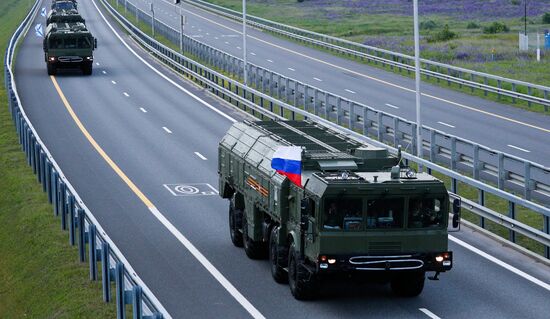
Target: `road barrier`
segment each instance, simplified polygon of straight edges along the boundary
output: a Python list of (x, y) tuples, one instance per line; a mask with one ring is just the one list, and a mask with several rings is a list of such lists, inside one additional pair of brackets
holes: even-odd
[[(126, 317), (126, 305), (131, 303), (133, 318), (148, 319), (172, 318), (136, 273), (120, 251), (103, 229), (92, 213), (86, 206), (64, 174), (39, 136), (26, 114), (18, 94), (14, 75), (12, 70), (16, 45), (25, 35), (40, 8), (41, 0), (37, 0), (28, 14), (10, 39), (6, 52), (4, 63), (4, 75), (9, 107), (27, 162), (32, 168), (42, 186), (43, 191), (47, 193), (47, 198), (52, 205), (55, 216), (60, 216), (62, 230), (69, 230), (69, 245), (78, 245), (79, 259), (82, 263), (88, 260), (91, 280), (97, 280), (98, 262), (101, 262), (101, 266), (103, 290), (103, 300), (108, 303), (111, 299), (111, 282), (115, 281), (116, 286), (117, 318), (122, 319)], [(88, 248), (88, 256), (86, 256), (86, 244)]]
[[(388, 148), (393, 154), (397, 153), (397, 148), (381, 142), (389, 141), (394, 145), (414, 145), (415, 124), (368, 107), (324, 92), (330, 99), (317, 100), (320, 90), (312, 92), (308, 86), (306, 91), (298, 92), (298, 81), (289, 79), (268, 70), (249, 64), (251, 82), (249, 86), (189, 58), (157, 41), (142, 31), (114, 9), (107, 0), (100, 0), (110, 13), (132, 37), (151, 54), (180, 73), (190, 78), (219, 97), (261, 118), (267, 117), (273, 119), (295, 119), (299, 116), (310, 119), (361, 141)], [(547, 199), (550, 194), (546, 185), (541, 182), (548, 181), (549, 169), (441, 132), (428, 127), (423, 127), (424, 134), (430, 137), (424, 144), (424, 152), (429, 154), (430, 161), (416, 157), (405, 151), (404, 156), (407, 160), (427, 167), (429, 172), (438, 172), (452, 179), (451, 193), (458, 193), (458, 181), (478, 190), (480, 200), (477, 204), (463, 197), (464, 208), (480, 217), (480, 226), (484, 227), (486, 218), (510, 230), (509, 241), (516, 242), (516, 232), (545, 245), (545, 257), (550, 259), (550, 209), (534, 202), (514, 195), (503, 190), (509, 184), (516, 184), (510, 178), (522, 181), (520, 185), (528, 186), (530, 196), (540, 193)], [(242, 61), (184, 35), (185, 51), (238, 78), (242, 71)], [(516, 205), (525, 207), (541, 216), (543, 221), (542, 231), (524, 224), (516, 220)], [(508, 202), (509, 211), (507, 217), (484, 206), (486, 194), (490, 194)], [(498, 188), (476, 180), (486, 175), (498, 177)], [(510, 160), (523, 164), (524, 171), (512, 174), (507, 166)], [(455, 171), (462, 167), (472, 168), (474, 178), (467, 177)], [(433, 162), (445, 160), (451, 169), (446, 168)], [(539, 180), (533, 180), (534, 167), (538, 168)], [(467, 145), (471, 145), (472, 155), (468, 156), (464, 150)], [(498, 165), (492, 165), (486, 160), (497, 157)], [(372, 134), (378, 137), (379, 141), (368, 138)], [(521, 180), (521, 176), (527, 176), (527, 182)], [(139, 10), (133, 7), (127, 11)], [(448, 145), (442, 145), (442, 140)], [(273, 95), (284, 100), (276, 99)]]
[[(531, 108), (531, 103), (541, 104), (544, 108), (545, 112), (549, 112), (550, 102), (550, 87), (507, 78), (445, 64), (421, 58), (421, 72), (428, 80), (432, 77), (439, 81), (446, 81), (449, 86), (453, 83), (471, 88), (471, 91), (481, 90), (486, 97), (489, 92), (496, 93), (498, 97), (505, 96), (511, 97), (515, 104), (516, 99), (526, 101)], [(286, 25), (251, 15), (247, 15), (247, 25), (298, 41), (298, 42), (316, 47), (366, 62), (388, 66), (392, 69), (397, 68), (401, 73), (403, 69), (408, 72), (414, 72), (414, 57), (407, 55), (366, 45)], [(219, 15), (242, 22), (242, 13), (201, 0), (182, 0), (187, 3)]]

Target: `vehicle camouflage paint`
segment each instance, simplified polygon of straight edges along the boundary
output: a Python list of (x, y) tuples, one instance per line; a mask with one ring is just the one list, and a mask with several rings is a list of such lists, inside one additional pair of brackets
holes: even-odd
[(50, 10), (47, 17), (46, 24), (48, 25), (52, 23), (76, 23), (80, 22), (81, 23), (85, 23), (85, 21), (82, 17), (78, 12), (77, 10)]
[[(247, 255), (254, 259), (269, 256), (273, 278), (278, 282), (289, 282), (292, 294), (298, 299), (311, 299), (318, 293), (320, 280), (328, 276), (336, 277), (340, 274), (364, 277), (375, 281), (390, 282), (393, 292), (402, 296), (416, 296), (423, 291), (426, 272), (436, 272), (430, 279), (438, 279), (439, 274), (452, 268), (452, 252), (448, 251), (449, 196), (443, 183), (429, 174), (416, 172), (402, 165), (400, 156), (392, 156), (384, 149), (352, 140), (341, 134), (313, 123), (304, 121), (268, 121), (250, 122), (246, 121), (234, 124), (220, 142), (218, 160), (220, 197), (230, 199), (229, 216), (230, 237), (234, 245), (243, 246)], [(276, 172), (271, 166), (272, 154), (281, 146), (302, 146), (302, 186), (289, 182), (288, 178)], [(459, 202), (453, 202), (453, 227), (459, 226)]]
[(45, 55), (45, 61), (47, 64), (47, 70), (49, 75), (55, 75), (58, 68), (80, 68), (85, 75), (91, 75), (93, 68), (93, 51), (97, 46), (97, 41), (83, 23), (78, 22), (76, 23), (52, 23), (48, 25), (43, 43), (43, 47)]

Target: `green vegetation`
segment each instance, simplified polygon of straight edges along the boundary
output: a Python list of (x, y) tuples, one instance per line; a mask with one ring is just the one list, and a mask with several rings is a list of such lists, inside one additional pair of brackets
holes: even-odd
[[(68, 234), (60, 230), (59, 220), (53, 217), (52, 208), (31, 170), (26, 164), (25, 158), (18, 141), (7, 105), (6, 92), (2, 83), (0, 90), (0, 254), (0, 318), (112, 318), (116, 316), (114, 303), (104, 304), (102, 300), (101, 283), (89, 281), (87, 264), (79, 264), (77, 249), (68, 245)], [(2, 28), (0, 28), (0, 52), (4, 53), (8, 40), (29, 9), (30, 2), (18, 0), (2, 0), (0, 4), (0, 16)]]
[(428, 43), (449, 41), (458, 37), (458, 34), (450, 30), (448, 25), (446, 24), (442, 30), (427, 38)]
[(483, 33), (488, 34), (494, 34), (498, 33), (509, 32), (510, 30), (508, 26), (506, 24), (498, 22), (494, 22), (491, 24), (483, 28)]
[(548, 12), (544, 14), (542, 18), (542, 23), (546, 24), (550, 24), (550, 12)]

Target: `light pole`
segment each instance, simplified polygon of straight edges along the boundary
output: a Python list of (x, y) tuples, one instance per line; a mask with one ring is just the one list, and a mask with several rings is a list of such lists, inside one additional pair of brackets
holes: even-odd
[[(415, 46), (415, 79), (416, 101), (416, 121), (417, 127), (416, 129), (417, 147), (416, 155), (420, 158), (422, 158), (422, 125), (421, 121), (420, 88), (420, 58), (419, 35), (418, 8), (418, 0), (414, 0), (413, 4), (414, 18), (414, 38)], [(423, 169), (421, 164), (418, 164), (418, 171), (422, 172)]]
[(246, 0), (243, 0), (242, 4), (243, 8), (243, 32), (242, 30), (243, 37), (243, 64), (244, 62), (243, 71), (243, 76), (244, 84), (246, 87), (248, 82), (247, 65), (247, 47), (246, 42), (247, 44), (246, 25)]
[(150, 10), (152, 13), (152, 24), (151, 22), (152, 28), (152, 35), (154, 38), (155, 34), (155, 20), (154, 15), (155, 17), (154, 6), (154, 2), (153, 0), (150, 4)]
[(524, 0), (524, 34), (527, 35), (527, 0)]
[(183, 55), (183, 40), (184, 26), (186, 22), (186, 16), (182, 15), (182, 10), (180, 5), (180, 42), (180, 51)]

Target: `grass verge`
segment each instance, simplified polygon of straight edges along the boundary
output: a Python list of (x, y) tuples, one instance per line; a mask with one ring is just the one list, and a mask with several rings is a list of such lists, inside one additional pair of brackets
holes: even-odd
[[(78, 253), (76, 247), (69, 246), (67, 233), (60, 230), (59, 220), (53, 217), (52, 208), (31, 170), (26, 164), (24, 155), (19, 144), (7, 105), (6, 91), (3, 84), (0, 89), (0, 254), (0, 317), (5, 318), (112, 318), (116, 316), (114, 303), (108, 304), (102, 303), (101, 282), (90, 282), (87, 265), (78, 262)], [(31, 1), (13, 0), (3, 0), (0, 4), (0, 53), (4, 51), (11, 35), (30, 8)]]

